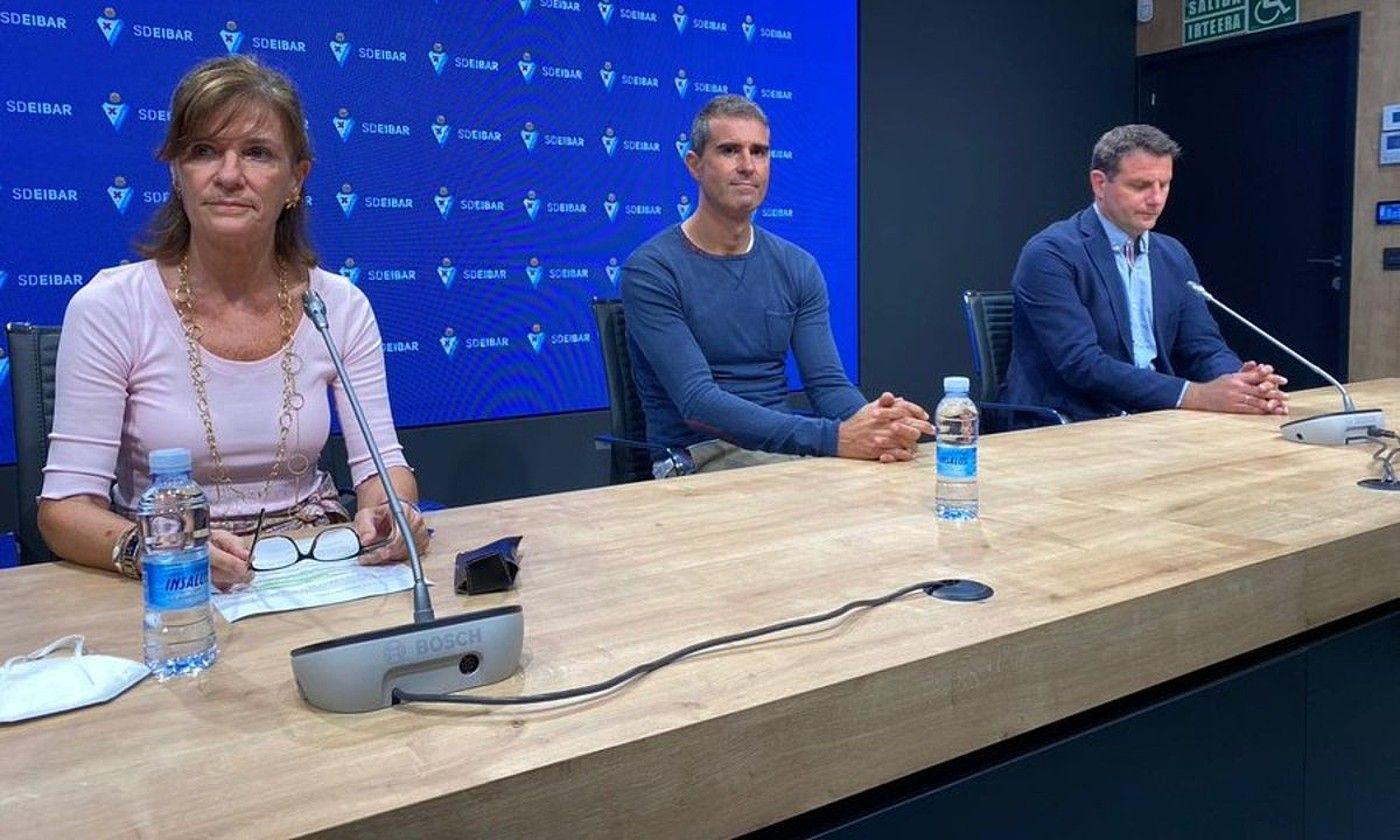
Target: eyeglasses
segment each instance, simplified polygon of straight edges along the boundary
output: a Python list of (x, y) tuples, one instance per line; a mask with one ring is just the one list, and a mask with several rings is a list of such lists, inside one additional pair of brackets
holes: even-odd
[(392, 540), (392, 536), (368, 545), (362, 544), (358, 534), (353, 527), (343, 525), (330, 528), (317, 533), (311, 540), (307, 550), (303, 551), (300, 544), (290, 537), (282, 535), (259, 536), (265, 510), (259, 514), (250, 551), (250, 567), (255, 571), (274, 571), (287, 568), (305, 559), (326, 562), (349, 560), (387, 546)]

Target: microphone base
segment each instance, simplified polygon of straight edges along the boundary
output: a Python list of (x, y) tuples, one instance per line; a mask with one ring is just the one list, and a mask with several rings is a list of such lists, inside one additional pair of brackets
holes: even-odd
[(1382, 478), (1368, 478), (1357, 482), (1358, 486), (1367, 489), (1381, 491), (1396, 492), (1400, 492), (1400, 481), (1388, 481)]
[(1286, 423), (1280, 426), (1280, 434), (1287, 440), (1308, 444), (1325, 445), (1342, 445), (1368, 442), (1368, 431), (1371, 427), (1384, 428), (1384, 411), (1377, 409), (1331, 413)]
[(341, 713), (366, 712), (390, 706), (394, 689), (423, 693), (450, 693), (499, 681), (517, 672), (523, 641), (523, 615), (520, 606), (509, 606), (353, 635), (301, 647), (291, 651), (292, 668), (298, 689), (307, 703), (324, 710)]

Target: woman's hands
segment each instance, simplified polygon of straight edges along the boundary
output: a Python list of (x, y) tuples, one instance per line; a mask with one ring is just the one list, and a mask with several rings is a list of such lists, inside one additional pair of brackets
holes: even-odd
[(211, 583), (220, 591), (227, 591), (237, 585), (250, 583), (253, 575), (250, 563), (250, 548), (245, 542), (245, 538), (238, 536), (227, 530), (213, 529), (210, 533), (209, 546)]
[[(386, 546), (361, 556), (360, 562), (367, 565), (374, 565), (406, 560), (408, 556), (404, 540), (395, 527), (388, 504), (384, 503), (365, 509), (357, 510), (353, 525), (359, 536), (361, 544), (366, 546), (386, 540), (392, 535), (392, 539)], [(429, 531), (425, 521), (415, 505), (404, 501), (403, 507), (415, 545), (420, 553), (426, 550), (429, 542)]]

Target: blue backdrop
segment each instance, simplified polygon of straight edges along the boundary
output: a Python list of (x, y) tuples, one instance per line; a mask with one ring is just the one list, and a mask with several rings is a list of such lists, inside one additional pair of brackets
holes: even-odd
[[(607, 403), (602, 365), (588, 300), (616, 295), (617, 267), (639, 243), (688, 214), (698, 198), (682, 161), (692, 114), (716, 92), (747, 94), (766, 110), (772, 123), (773, 177), (758, 223), (814, 252), (827, 277), (837, 346), (852, 377), (856, 368), (856, 0), (813, 0), (799, 4), (717, 0), (679, 5), (641, 0), (480, 0), (473, 2), (132, 2), (109, 6), (93, 2), (13, 0), (0, 9), (0, 243), (0, 320), (59, 323), (70, 295), (100, 268), (136, 258), (130, 245), (169, 190), (169, 172), (152, 157), (164, 137), (169, 97), (180, 76), (199, 60), (229, 52), (252, 53), (287, 73), (301, 89), (316, 158), (306, 190), (321, 265), (356, 282), (372, 301), (381, 326), (396, 421), (411, 426), (600, 408)], [(0, 357), (0, 464), (14, 461), (7, 356)]]

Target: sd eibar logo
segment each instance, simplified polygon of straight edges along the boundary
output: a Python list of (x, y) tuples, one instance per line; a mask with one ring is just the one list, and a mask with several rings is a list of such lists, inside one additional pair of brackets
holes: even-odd
[(351, 44), (348, 40), (344, 32), (337, 32), (329, 45), (338, 66), (342, 68), (344, 67), (350, 54), (351, 48)]
[(347, 220), (352, 216), (358, 200), (358, 194), (353, 190), (352, 186), (348, 181), (342, 184), (339, 192), (336, 196), (336, 200)]
[(124, 215), (130, 204), (133, 194), (133, 189), (128, 185), (126, 177), (118, 175), (114, 178), (113, 184), (106, 189), (109, 197), (119, 213)]
[(108, 101), (102, 104), (103, 113), (108, 119), (115, 131), (120, 131), (130, 111), (129, 106), (123, 102), (120, 94), (114, 91), (109, 94)]
[(101, 16), (96, 19), (97, 26), (110, 46), (114, 46), (124, 27), (123, 19), (118, 18), (116, 10), (110, 6), (105, 8)]
[(238, 53), (244, 39), (244, 34), (238, 30), (238, 23), (234, 20), (228, 20), (225, 25), (224, 29), (218, 33), (220, 39), (229, 54), (234, 54)]
[(436, 42), (428, 54), (429, 59), (438, 77), (442, 75), (446, 66), (448, 56), (445, 52), (445, 46), (440, 42)]
[(356, 260), (352, 257), (346, 258), (342, 266), (339, 270), (339, 274), (347, 279), (354, 285), (358, 285), (361, 272), (361, 268), (356, 264)]
[(450, 258), (444, 257), (437, 269), (437, 274), (445, 289), (451, 289), (452, 286), (457, 276), (457, 269)]
[(356, 121), (350, 114), (347, 108), (342, 107), (338, 111), (337, 115), (333, 118), (333, 125), (342, 142), (346, 142), (353, 131)]

